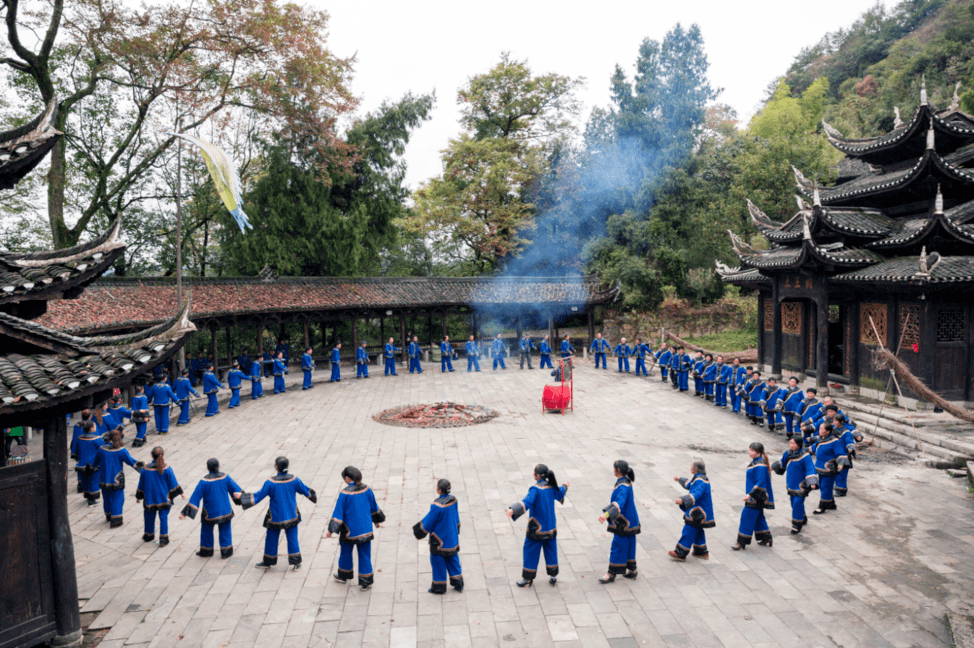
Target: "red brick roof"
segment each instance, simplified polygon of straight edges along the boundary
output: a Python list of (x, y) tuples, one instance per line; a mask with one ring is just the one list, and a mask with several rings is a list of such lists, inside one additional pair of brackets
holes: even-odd
[[(192, 293), (192, 319), (198, 322), (213, 317), (302, 312), (341, 311), (349, 309), (392, 309), (434, 307), (442, 308), (496, 304), (582, 307), (613, 302), (619, 294), (618, 286), (601, 291), (597, 278), (460, 278), (444, 277), (410, 278), (282, 278), (266, 281), (256, 278), (214, 279), (189, 279), (184, 281), (184, 289)], [(48, 302), (48, 312), (36, 321), (55, 329), (73, 332), (109, 331), (155, 324), (161, 321), (161, 315), (176, 311), (175, 281), (171, 278), (147, 278), (139, 280), (102, 279), (90, 285), (79, 299)]]

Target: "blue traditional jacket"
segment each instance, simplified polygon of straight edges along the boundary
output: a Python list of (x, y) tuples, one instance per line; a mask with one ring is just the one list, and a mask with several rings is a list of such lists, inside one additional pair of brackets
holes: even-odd
[(725, 385), (729, 384), (733, 374), (732, 366), (721, 363), (716, 363), (717, 383), (720, 384)]
[(747, 380), (746, 367), (738, 365), (736, 368), (732, 367), (732, 383), (736, 386), (740, 386), (744, 384)]
[(189, 367), (191, 372), (195, 373), (202, 373), (204, 369), (203, 362), (205, 361), (201, 358), (195, 358), (190, 360)]
[(756, 379), (752, 378), (749, 382), (745, 384), (744, 392), (746, 395), (746, 400), (753, 404), (763, 407), (766, 387), (765, 383), (758, 378)]
[(747, 508), (774, 509), (774, 500), (769, 467), (758, 457), (748, 467), (746, 473), (746, 492), (751, 498), (744, 503)]
[[(114, 429), (123, 424), (123, 422), (117, 419), (111, 410), (105, 409), (102, 413), (102, 421), (106, 428), (106, 431)], [(96, 423), (97, 426), (97, 419), (95, 419)]]
[(701, 372), (701, 379), (706, 383), (712, 384), (717, 381), (718, 372), (716, 363), (712, 361), (708, 363), (704, 362)]
[(114, 420), (116, 421), (118, 425), (124, 425), (124, 419), (132, 419), (132, 411), (122, 406), (111, 407), (110, 405), (109, 410), (112, 414)]
[(522, 353), (526, 353), (531, 350), (535, 350), (536, 348), (533, 344), (530, 338), (522, 337), (519, 342), (519, 351)]
[(93, 433), (92, 434), (80, 436), (75, 444), (75, 448), (77, 456), (77, 464), (75, 468), (77, 472), (93, 473), (97, 470), (98, 464), (96, 459), (98, 451), (104, 442), (100, 435)]
[(251, 360), (249, 354), (240, 354), (237, 359), (240, 367), (245, 374), (250, 374), (252, 361)]
[(691, 369), (695, 377), (699, 377), (702, 373), (705, 367), (706, 363), (705, 358), (700, 358), (698, 359), (693, 359)]
[(821, 401), (814, 399), (810, 402), (806, 399), (803, 405), (804, 409), (800, 411), (801, 418), (803, 423), (810, 423), (820, 417), (824, 411), (824, 407)]
[(459, 554), (459, 538), (460, 524), (457, 499), (452, 495), (448, 494), (437, 498), (432, 504), (429, 513), (413, 527), (414, 536), (420, 540), (429, 535), (430, 555), (451, 556)]
[(151, 462), (142, 469), (135, 496), (137, 501), (143, 501), (144, 510), (170, 510), (174, 498), (182, 494), (183, 490), (179, 484), (171, 467), (167, 465), (164, 471), (157, 470), (155, 462)]
[(610, 505), (604, 508), (603, 512), (608, 522), (607, 531), (622, 536), (633, 536), (642, 532), (635, 504), (632, 483), (626, 478), (619, 478), (612, 492)]
[(387, 343), (384, 347), (385, 358), (389, 359), (393, 359), (395, 357), (395, 353), (401, 350), (393, 345), (395, 344)]
[(597, 353), (604, 353), (608, 351), (612, 348), (608, 341), (603, 338), (596, 338), (592, 343), (590, 347), (590, 351)]
[(812, 457), (804, 448), (795, 452), (785, 451), (780, 462), (772, 463), (772, 469), (779, 475), (784, 474), (786, 478), (786, 486), (788, 495), (798, 497), (807, 497), (813, 486), (818, 487), (819, 481)]
[(552, 351), (551, 347), (547, 340), (542, 340), (540, 344), (540, 348), (539, 353), (541, 355), (550, 355)]
[(173, 403), (178, 402), (177, 396), (170, 386), (164, 382), (157, 382), (150, 390), (151, 403), (155, 406), (168, 406)]
[(265, 498), (269, 498), (270, 502), (269, 509), (264, 519), (263, 526), (270, 529), (285, 529), (297, 526), (301, 519), (296, 500), (297, 494), (302, 494), (314, 504), (317, 500), (315, 491), (309, 488), (296, 476), (285, 473), (280, 473), (266, 481), (258, 492), (251, 494), (244, 493), (241, 498), (243, 508), (246, 509), (257, 504)]
[(670, 366), (673, 371), (679, 372), (679, 368), (681, 364), (682, 355), (678, 353), (672, 353), (670, 360)]
[(794, 415), (798, 414), (804, 400), (804, 395), (802, 389), (797, 386), (793, 388), (789, 387), (784, 389), (785, 393), (783, 396), (783, 404), (782, 411), (786, 414)]
[(379, 508), (373, 491), (366, 484), (349, 484), (340, 492), (327, 530), (332, 533), (339, 533), (339, 542), (346, 544), (362, 544), (370, 542), (373, 538), (373, 524), (380, 524), (385, 521), (385, 515)]
[(137, 462), (124, 447), (116, 449), (109, 445), (101, 445), (94, 460), (99, 470), (99, 484), (102, 489), (109, 490), (123, 490), (125, 483), (123, 469), (123, 464), (127, 464), (138, 470), (142, 468), (141, 462)]
[[(408, 353), (411, 358), (420, 358), (422, 354), (421, 346), (416, 342), (414, 341), (409, 343), (408, 348)], [(468, 344), (468, 355), (469, 353), (469, 343)]]
[(656, 353), (656, 357), (657, 361), (660, 366), (669, 366), (669, 364), (673, 355), (669, 349), (662, 349)]
[(696, 473), (690, 478), (679, 478), (679, 484), (688, 490), (688, 494), (682, 497), (680, 505), (685, 514), (684, 519), (685, 524), (702, 529), (715, 527), (715, 523), (711, 493), (711, 487), (705, 473)]
[(231, 500), (235, 493), (242, 493), (242, 489), (228, 474), (220, 472), (211, 472), (199, 481), (188, 503), (182, 510), (182, 514), (194, 519), (198, 510), (202, 511), (201, 523), (206, 524), (219, 524), (228, 521), (234, 517), (234, 513), (231, 507)]
[(540, 480), (535, 484), (531, 486), (527, 495), (524, 499), (511, 506), (513, 513), (512, 519), (516, 520), (525, 513), (530, 514), (526, 533), (527, 539), (538, 540), (548, 540), (557, 536), (557, 525), (554, 504), (555, 500), (563, 502), (568, 486), (562, 485), (556, 489), (549, 485), (546, 480)]
[(823, 439), (819, 439), (816, 444), (815, 455), (815, 466), (817, 473), (821, 476), (835, 475), (841, 472), (842, 468), (848, 465), (848, 456), (845, 448), (842, 443), (841, 439), (837, 438), (833, 432)]
[(653, 350), (646, 342), (634, 347), (633, 355), (637, 355), (641, 359), (645, 359), (648, 355), (653, 357)]
[[(857, 434), (854, 427), (847, 422), (846, 424), (833, 430), (833, 435), (837, 435), (840, 441), (841, 446), (845, 449), (845, 454), (850, 458), (855, 456), (856, 450), (856, 438)], [(852, 469), (851, 460), (850, 462), (848, 468)], [(861, 435), (859, 435), (861, 440)]]
[(369, 359), (367, 349), (363, 347), (359, 347), (356, 352), (356, 362), (359, 364), (368, 364)]
[(80, 423), (74, 425), (73, 429), (72, 438), (70, 445), (70, 456), (74, 459), (79, 459), (77, 446), (78, 440), (85, 434)]
[(262, 382), (263, 373), (262, 370), (262, 364), (259, 360), (255, 360), (251, 365), (250, 372), (250, 379), (252, 383), (258, 383)]
[(452, 357), (453, 353), (453, 349), (450, 343), (444, 340), (439, 345), (440, 350), (443, 357)]
[(769, 412), (777, 412), (782, 410), (783, 406), (783, 397), (787, 394), (786, 389), (774, 387), (767, 387), (765, 398), (765, 410)]
[(302, 356), (302, 371), (310, 371), (315, 368), (315, 364), (311, 354), (305, 352)]
[(626, 344), (620, 343), (614, 348), (613, 352), (615, 356), (627, 358), (631, 356), (631, 351), (630, 347)]
[(686, 373), (690, 371), (693, 364), (693, 360), (688, 354), (683, 354), (678, 357), (678, 370), (682, 373)]
[(473, 341), (467, 341), (465, 345), (465, 349), (467, 357), (479, 357), (481, 354), (478, 345)]
[(142, 410), (147, 410), (149, 405), (147, 396), (143, 395), (136, 395), (131, 398), (131, 408), (133, 411)]
[(205, 394), (215, 393), (224, 386), (216, 377), (212, 371), (208, 371), (203, 374), (203, 389)]
[(232, 390), (241, 389), (242, 381), (248, 377), (244, 372), (236, 368), (232, 368), (227, 375), (228, 387)]
[[(340, 350), (336, 347), (332, 349), (330, 357), (330, 362), (334, 364), (340, 364)], [(314, 364), (312, 360), (311, 365), (313, 369)]]
[(181, 377), (176, 380), (175, 387), (175, 393), (177, 402), (182, 402), (188, 400), (191, 393), (199, 397), (199, 395), (192, 386), (188, 377)]
[(279, 358), (274, 358), (272, 365), (272, 374), (275, 376), (283, 376), (285, 372), (285, 364), (283, 360)]
[(560, 347), (560, 351), (563, 358), (568, 357), (575, 353), (575, 350), (568, 340), (562, 340)]

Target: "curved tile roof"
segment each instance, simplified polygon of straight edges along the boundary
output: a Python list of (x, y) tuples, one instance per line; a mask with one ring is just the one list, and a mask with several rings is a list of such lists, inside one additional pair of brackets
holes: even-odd
[(905, 282), (928, 283), (951, 283), (974, 282), (974, 256), (959, 256), (941, 257), (939, 263), (927, 274), (920, 273), (920, 256), (910, 256), (889, 259), (875, 265), (834, 276), (833, 280), (848, 282)]

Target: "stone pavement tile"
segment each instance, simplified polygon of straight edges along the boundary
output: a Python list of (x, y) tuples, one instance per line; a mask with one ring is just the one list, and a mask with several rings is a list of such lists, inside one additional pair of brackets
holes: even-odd
[(550, 635), (553, 641), (557, 642), (572, 641), (578, 639), (578, 635), (573, 624), (571, 616), (566, 615), (547, 615), (546, 619), (548, 626)]
[(398, 627), (393, 629), (390, 638), (390, 648), (417, 648), (417, 627)]
[(150, 643), (150, 648), (172, 648), (177, 646), (181, 648), (199, 648), (203, 643), (216, 617), (187, 619), (183, 618), (169, 618)]
[(219, 648), (228, 644), (229, 643), (233, 633), (233, 628), (225, 628), (227, 629), (216, 630), (212, 630), (206, 634), (201, 644), (201, 648)]
[(417, 626), (417, 642), (437, 640), (442, 640), (443, 636), (443, 622), (442, 615), (422, 615), (418, 617)]
[(610, 639), (615, 638), (628, 637), (632, 636), (621, 614), (617, 612), (609, 613), (597, 613), (596, 616), (605, 636)]
[(388, 618), (379, 617), (368, 617), (365, 626), (363, 633), (363, 642), (368, 643), (384, 643), (388, 644), (390, 635), (393, 628)]
[(444, 625), (444, 641), (448, 646), (460, 648), (467, 648), (471, 646), (471, 639), (469, 626), (464, 625)]
[(579, 636), (579, 639), (586, 648), (606, 648), (610, 646), (608, 639), (605, 636), (600, 627), (577, 627), (576, 631)]
[(357, 631), (355, 632), (338, 632), (334, 647), (336, 648), (361, 648), (363, 645), (363, 631)]
[(235, 627), (231, 636), (231, 643), (238, 642), (244, 643), (256, 641), (261, 629), (264, 616), (263, 614), (249, 614), (247, 615), (242, 615)]
[(104, 640), (124, 639), (127, 640), (141, 623), (145, 616), (146, 612), (133, 612), (122, 615), (105, 636)]

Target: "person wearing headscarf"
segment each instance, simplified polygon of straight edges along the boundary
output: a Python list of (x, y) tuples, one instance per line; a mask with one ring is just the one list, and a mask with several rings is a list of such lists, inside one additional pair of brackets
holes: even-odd
[(613, 465), (613, 473), (616, 479), (611, 496), (610, 504), (603, 509), (603, 514), (599, 518), (599, 523), (608, 522), (607, 530), (614, 535), (610, 551), (608, 572), (599, 581), (604, 584), (614, 582), (617, 575), (621, 574), (630, 579), (637, 578), (636, 547), (636, 537), (641, 531), (640, 524), (632, 487), (634, 480), (634, 471), (625, 460), (617, 460)]
[(374, 576), (371, 558), (371, 542), (374, 537), (373, 526), (377, 528), (386, 520), (385, 515), (378, 506), (374, 493), (370, 487), (362, 482), (362, 472), (353, 466), (346, 466), (341, 475), (346, 486), (340, 491), (325, 537), (330, 538), (338, 532), (340, 551), (337, 573), (332, 576), (338, 581), (344, 583), (355, 576), (353, 557), (353, 552), (357, 550), (358, 558), (358, 583), (363, 590), (369, 589), (374, 582)]
[(559, 572), (557, 552), (557, 523), (555, 511), (555, 501), (563, 502), (570, 484), (566, 481), (564, 485), (559, 486), (554, 473), (545, 464), (538, 464), (534, 469), (533, 476), (535, 480), (524, 499), (507, 508), (507, 517), (515, 521), (527, 512), (529, 516), (523, 550), (522, 580), (515, 583), (520, 587), (531, 586), (536, 576), (541, 553), (543, 550), (550, 584), (555, 586)]
[(705, 464), (702, 459), (696, 459), (691, 463), (690, 478), (673, 477), (688, 493), (675, 501), (684, 513), (684, 527), (675, 549), (668, 554), (677, 561), (684, 562), (689, 554), (702, 559), (709, 559), (709, 551), (706, 544), (706, 529), (715, 527), (711, 487), (707, 477)]
[(779, 475), (785, 475), (787, 491), (789, 495), (792, 511), (792, 534), (799, 534), (808, 520), (805, 511), (805, 500), (809, 493), (819, 487), (819, 480), (812, 457), (803, 446), (803, 440), (801, 435), (795, 435), (789, 438), (789, 447), (783, 455), (781, 460), (773, 463), (772, 470)]
[(198, 511), (202, 511), (201, 520), (200, 547), (196, 555), (202, 557), (210, 557), (214, 555), (214, 526), (218, 527), (221, 558), (227, 559), (233, 555), (231, 520), (234, 516), (230, 501), (240, 506), (243, 493), (241, 487), (227, 474), (220, 471), (220, 461), (212, 457), (207, 462), (208, 474), (198, 482), (190, 499), (181, 512), (180, 520), (189, 517), (194, 520)]
[(751, 461), (746, 470), (746, 494), (743, 499), (745, 508), (742, 510), (737, 542), (731, 549), (743, 551), (756, 535), (758, 545), (770, 547), (774, 544), (764, 511), (774, 509), (774, 499), (771, 481), (771, 467), (762, 443), (756, 442), (749, 445), (748, 451)]
[(256, 566), (260, 568), (269, 568), (277, 564), (280, 533), (283, 529), (286, 535), (288, 555), (288, 563), (295, 570), (301, 569), (302, 559), (298, 539), (298, 526), (302, 518), (297, 506), (296, 496), (300, 494), (308, 498), (313, 504), (318, 501), (315, 491), (306, 486), (299, 478), (288, 473), (289, 460), (282, 456), (275, 460), (275, 469), (277, 474), (265, 482), (260, 490), (252, 494), (244, 492), (241, 496), (241, 504), (245, 510), (257, 504), (265, 498), (269, 499), (269, 506), (263, 524), (266, 529), (265, 548), (263, 558)]

